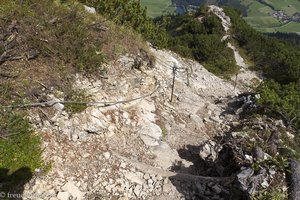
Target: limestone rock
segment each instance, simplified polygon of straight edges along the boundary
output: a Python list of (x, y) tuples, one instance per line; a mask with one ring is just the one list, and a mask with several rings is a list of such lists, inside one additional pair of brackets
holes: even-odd
[(68, 182), (64, 185), (62, 189), (66, 191), (72, 195), (74, 197), (72, 198), (77, 198), (79, 200), (83, 200), (84, 198), (84, 193), (80, 191), (78, 187), (77, 187), (73, 181), (70, 181)]
[(170, 167), (174, 165), (173, 164), (176, 160), (180, 160), (180, 158), (177, 152), (177, 151), (174, 150), (170, 148), (170, 147), (167, 143), (163, 142), (161, 142), (158, 146), (154, 147), (152, 151), (156, 156), (156, 158), (155, 159), (157, 164), (165, 170), (166, 170)]
[(94, 7), (90, 7), (85, 5), (84, 6), (85, 11), (89, 13), (94, 14), (96, 13), (96, 9)]
[(161, 128), (157, 125), (153, 123), (149, 122), (145, 123), (143, 123), (140, 127), (139, 132), (140, 136), (144, 143), (148, 146), (158, 146), (162, 136), (162, 132)]
[(142, 177), (138, 174), (133, 172), (129, 172), (125, 174), (125, 178), (132, 182), (142, 185), (144, 181)]
[(67, 192), (59, 192), (57, 196), (58, 199), (61, 200), (69, 200), (70, 194)]
[(105, 152), (103, 155), (105, 158), (106, 159), (108, 160), (110, 157), (111, 156), (109, 152)]

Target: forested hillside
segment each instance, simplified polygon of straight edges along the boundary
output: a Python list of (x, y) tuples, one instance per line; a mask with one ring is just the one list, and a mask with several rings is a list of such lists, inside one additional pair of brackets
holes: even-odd
[(265, 0), (251, 0), (253, 1), (245, 0), (174, 0), (172, 1), (168, 0), (164, 0), (162, 5), (159, 0), (150, 1), (142, 0), (142, 5), (147, 6), (148, 10), (148, 15), (152, 17), (156, 17), (163, 14), (164, 15), (168, 14), (168, 12), (175, 13), (176, 11), (181, 14), (190, 10), (194, 10), (194, 6), (198, 6), (212, 4), (222, 6), (228, 6), (233, 7), (241, 11), (244, 19), (253, 27), (258, 30), (264, 32), (300, 32), (299, 17), (300, 2), (297, 0), (271, 0), (273, 1)]
[(255, 63), (256, 69), (262, 70), (267, 78), (265, 84), (261, 86), (260, 91), (262, 97), (260, 101), (264, 105), (284, 114), (286, 117), (287, 123), (300, 129), (300, 48), (290, 43), (284, 42), (277, 39), (268, 37), (256, 31), (240, 18), (240, 13), (227, 7), (226, 12), (231, 18), (234, 26), (232, 30), (233, 34), (233, 39), (237, 40), (240, 46), (245, 49), (247, 53)]

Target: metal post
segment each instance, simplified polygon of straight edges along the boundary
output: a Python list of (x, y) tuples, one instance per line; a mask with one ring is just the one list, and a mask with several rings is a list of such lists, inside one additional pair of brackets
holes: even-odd
[(173, 74), (172, 89), (170, 103), (172, 103), (174, 90), (175, 84), (175, 80), (177, 67), (174, 63), (173, 70)]
[(236, 75), (234, 86), (234, 89), (232, 90), (235, 90), (237, 84), (238, 74), (237, 72)]

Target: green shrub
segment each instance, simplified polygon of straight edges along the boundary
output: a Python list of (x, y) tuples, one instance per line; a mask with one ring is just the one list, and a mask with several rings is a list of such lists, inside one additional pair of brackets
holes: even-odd
[(276, 111), (281, 113), (286, 116), (288, 121), (292, 123), (293, 126), (300, 130), (300, 92), (299, 90), (300, 86), (300, 82), (298, 83), (292, 83), (284, 85), (282, 85), (274, 81), (268, 81), (259, 88), (260, 95), (261, 93), (261, 97), (258, 102), (262, 105), (270, 108)]
[[(168, 48), (185, 57), (194, 59), (202, 63), (208, 70), (217, 75), (225, 76), (229, 76), (237, 72), (239, 68), (236, 64), (232, 50), (227, 47), (227, 41), (221, 41), (224, 34), (225, 34), (220, 20), (214, 15), (208, 12), (205, 7), (201, 7), (199, 12), (176, 16), (164, 16), (156, 20), (156, 23), (160, 24), (160, 26), (164, 26), (169, 35), (167, 48)], [(202, 22), (198, 21), (201, 17)]]
[(8, 111), (0, 111), (0, 170), (7, 170), (6, 173), (0, 172), (2, 176), (10, 175), (15, 173), (17, 175), (7, 180), (8, 182), (1, 188), (7, 190), (11, 189), (19, 183), (19, 182), (26, 181), (31, 178), (30, 175), (34, 173), (35, 169), (40, 169), (45, 172), (49, 166), (44, 163), (41, 156), (42, 152), (41, 145), (40, 147), (41, 141), (40, 135), (36, 134), (28, 119), (25, 119), (23, 115)]

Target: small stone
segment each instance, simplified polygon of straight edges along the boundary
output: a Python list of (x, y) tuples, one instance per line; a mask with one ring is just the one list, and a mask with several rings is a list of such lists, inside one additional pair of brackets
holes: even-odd
[(169, 179), (167, 178), (165, 178), (163, 182), (164, 185), (168, 183), (169, 183)]
[(163, 187), (163, 191), (164, 193), (168, 193), (172, 191), (172, 187), (171, 184), (164, 184)]
[(158, 181), (164, 180), (163, 179), (163, 177), (159, 175), (156, 176), (158, 177), (156, 177)]
[(95, 14), (96, 13), (96, 9), (93, 7), (91, 7), (84, 5), (85, 11), (91, 14)]
[(127, 112), (123, 112), (122, 116), (123, 116), (124, 119), (128, 119), (129, 118), (129, 114)]
[(155, 195), (159, 196), (160, 195), (161, 189), (155, 188)]
[(243, 138), (247, 135), (243, 132), (233, 132), (231, 133), (232, 137), (236, 138), (239, 137)]
[(255, 161), (260, 161), (264, 160), (264, 153), (262, 149), (263, 148), (261, 148), (257, 146), (252, 150), (252, 154)]
[(142, 185), (144, 181), (141, 176), (138, 175), (138, 174), (131, 172), (129, 172), (125, 174), (125, 178), (132, 182)]
[(210, 118), (209, 116), (209, 119), (217, 123), (221, 123), (222, 121), (219, 117), (215, 117), (211, 116)]
[(51, 196), (54, 197), (56, 193), (54, 189), (49, 189), (51, 190), (47, 191), (47, 196)]
[(36, 168), (34, 171), (37, 173), (40, 173), (41, 171), (41, 169), (40, 168)]
[(59, 192), (57, 196), (58, 199), (61, 200), (69, 200), (70, 194), (67, 192)]
[(245, 160), (249, 161), (251, 164), (253, 161), (253, 157), (249, 155), (245, 154)]
[(276, 174), (276, 170), (271, 168), (270, 170), (269, 168), (269, 174), (271, 175), (275, 175)]
[(293, 140), (295, 137), (296, 136), (287, 131), (286, 134), (290, 140)]
[(147, 180), (150, 179), (150, 175), (149, 174), (145, 174), (143, 178)]
[(149, 191), (150, 192), (152, 192), (154, 190), (154, 186), (151, 184), (152, 185), (148, 185)]
[(55, 103), (53, 106), (56, 110), (61, 111), (64, 109), (64, 105), (60, 103)]
[(265, 178), (264, 180), (261, 184), (262, 187), (265, 188), (269, 187), (269, 184)]
[(204, 193), (206, 189), (206, 188), (205, 184), (196, 183), (196, 187), (197, 189), (200, 194), (204, 194)]
[(82, 133), (81, 131), (78, 135), (78, 138), (81, 140), (85, 141), (87, 139), (88, 135), (88, 133), (84, 131)]
[(152, 180), (155, 182), (157, 181), (157, 179), (155, 175), (150, 175)]
[(108, 160), (110, 157), (110, 153), (109, 152), (105, 152), (103, 155), (105, 158), (106, 159)]
[(206, 185), (211, 188), (214, 186), (214, 183), (212, 182), (210, 182)]
[(153, 185), (154, 181), (152, 179), (148, 179), (148, 185)]
[(86, 158), (90, 156), (90, 154), (89, 153), (85, 153), (81, 156), (84, 158)]
[(105, 187), (105, 189), (107, 192), (111, 192), (111, 191), (113, 187), (110, 185), (109, 185)]
[(209, 190), (206, 190), (204, 193), (204, 195), (209, 196), (212, 194)]
[(275, 126), (280, 127), (286, 128), (285, 127), (285, 126), (282, 120), (277, 120), (274, 122)]
[(212, 197), (212, 200), (220, 200), (220, 197), (217, 195), (216, 195)]
[(108, 182), (104, 181), (103, 183), (102, 181), (102, 186), (104, 186), (104, 187), (108, 185)]
[(77, 141), (79, 137), (78, 136), (77, 134), (72, 134), (71, 137), (72, 141), (75, 142)]
[(149, 122), (148, 123), (142, 124), (139, 129), (140, 137), (147, 146), (158, 146), (162, 136), (162, 132), (161, 128), (157, 125), (153, 123)]
[(123, 197), (122, 197), (117, 200), (129, 200), (127, 196)]
[(128, 165), (124, 162), (123, 161), (120, 165), (120, 168), (126, 168), (127, 166)]
[(212, 189), (216, 194), (220, 194), (222, 191), (222, 189), (217, 185), (216, 185), (212, 187)]
[(142, 188), (140, 185), (137, 185), (134, 190), (134, 194), (138, 197), (140, 197), (140, 195)]
[(78, 187), (77, 187), (73, 181), (70, 181), (68, 182), (64, 185), (62, 189), (69, 192), (74, 198), (77, 198), (77, 200), (82, 200), (84, 195), (84, 193), (80, 191)]

